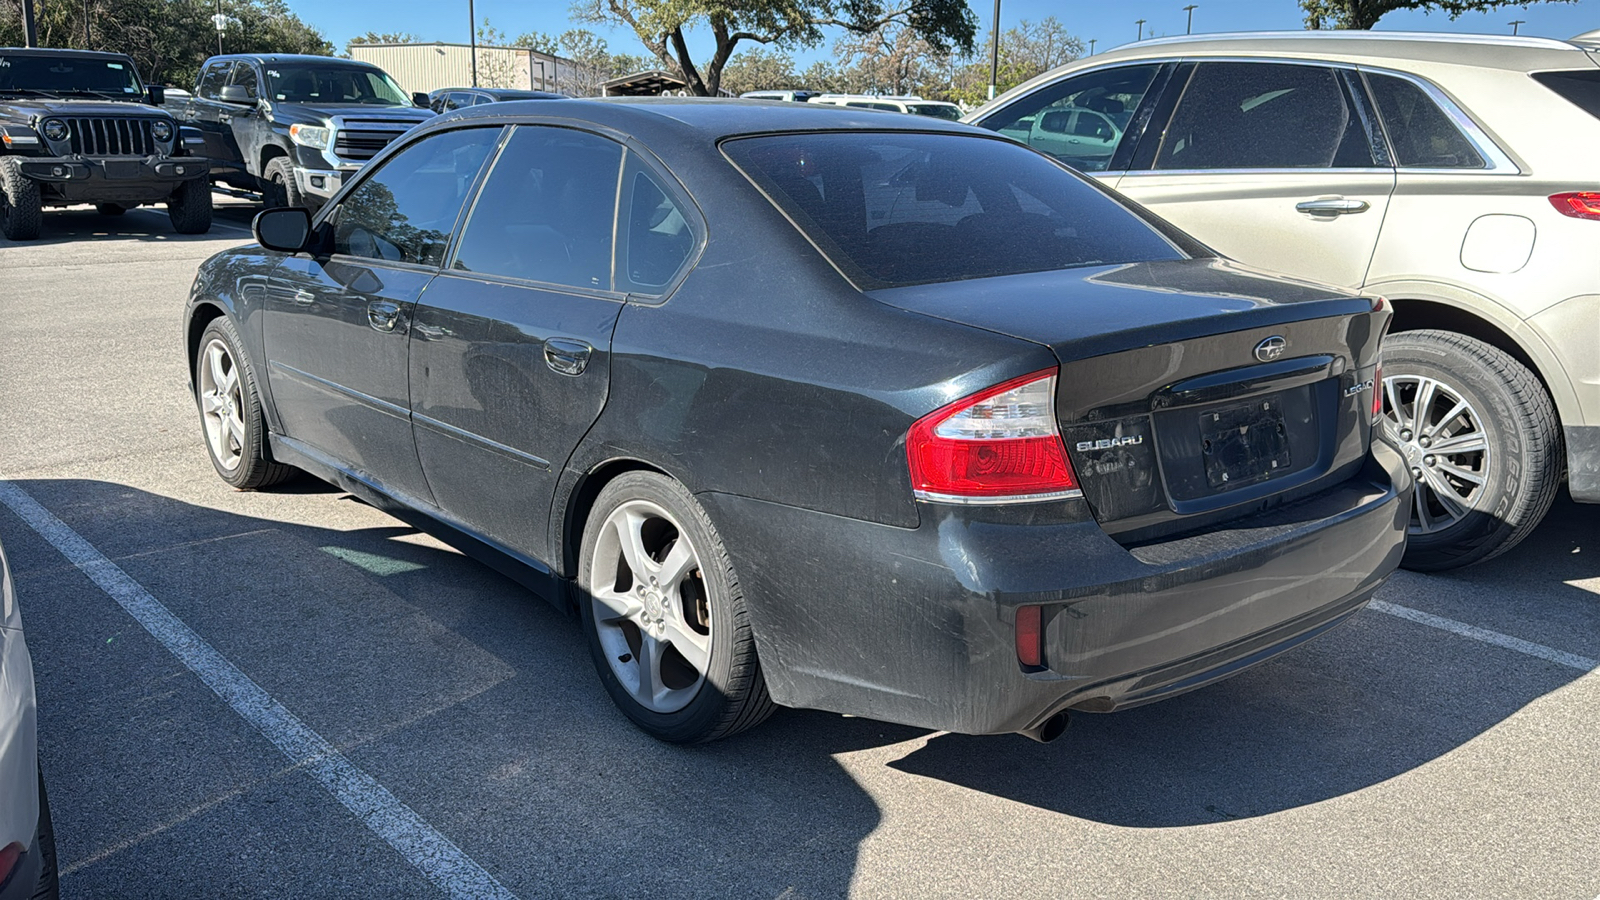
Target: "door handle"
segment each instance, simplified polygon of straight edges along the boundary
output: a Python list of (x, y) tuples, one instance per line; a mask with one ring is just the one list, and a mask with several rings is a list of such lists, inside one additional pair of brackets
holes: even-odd
[(309, 305), (315, 301), (315, 295), (312, 293), (303, 289), (298, 289), (294, 296), (294, 300), (297, 304), (304, 305)]
[(224, 114), (220, 114), (218, 118), (222, 124), (229, 124), (232, 120), (232, 116)]
[(1296, 204), (1297, 211), (1315, 216), (1334, 216), (1364, 212), (1371, 207), (1366, 201), (1338, 198), (1322, 199), (1303, 201)]
[(547, 365), (554, 371), (560, 374), (572, 376), (580, 375), (586, 368), (593, 349), (589, 344), (576, 340), (560, 338), (551, 338), (546, 340), (543, 353)]
[(397, 304), (386, 301), (373, 301), (368, 304), (367, 314), (370, 326), (377, 331), (388, 333), (395, 331), (401, 320), (401, 310)]

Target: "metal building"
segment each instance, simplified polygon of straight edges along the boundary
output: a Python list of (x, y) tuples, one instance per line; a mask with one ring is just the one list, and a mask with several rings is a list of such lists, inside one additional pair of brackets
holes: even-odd
[(346, 47), (351, 58), (375, 64), (390, 74), (408, 92), (430, 92), (441, 88), (477, 86), (550, 91), (579, 96), (594, 92), (598, 80), (590, 74), (589, 69), (571, 60), (520, 47), (477, 46), (477, 77), (474, 83), (472, 47), (467, 44), (433, 42), (429, 43), (355, 43)]

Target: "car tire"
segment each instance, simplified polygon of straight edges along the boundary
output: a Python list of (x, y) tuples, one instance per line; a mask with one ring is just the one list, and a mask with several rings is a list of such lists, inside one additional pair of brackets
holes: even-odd
[(31, 900), (56, 900), (59, 896), (59, 869), (53, 823), (43, 776), (40, 770), (38, 777), (39, 806), (36, 845), (42, 856), (42, 863), (34, 890), (29, 896)]
[(126, 214), (127, 208), (121, 205), (113, 203), (97, 203), (95, 206), (97, 213), (104, 216), (120, 216)]
[(14, 158), (0, 159), (0, 231), (8, 240), (23, 241), (36, 239), (40, 234), (42, 223), (42, 200), (38, 183), (22, 175), (19, 162)]
[(637, 727), (658, 739), (674, 743), (699, 743), (727, 737), (760, 723), (776, 709), (767, 691), (738, 578), (716, 529), (694, 497), (676, 481), (651, 471), (625, 472), (602, 488), (587, 521), (581, 545), (578, 579), (580, 613), (597, 673), (611, 699)]
[(257, 490), (280, 483), (296, 474), (297, 469), (271, 461), (266, 442), (267, 429), (261, 407), (255, 374), (231, 320), (223, 316), (212, 321), (202, 333), (196, 358), (193, 385), (207, 450), (216, 471), (227, 483), (240, 490)]
[(1383, 347), (1384, 430), (1405, 455), (1416, 482), (1403, 567), (1418, 571), (1440, 571), (1483, 561), (1508, 551), (1532, 531), (1550, 508), (1561, 481), (1562, 447), (1557, 418), (1548, 392), (1529, 369), (1504, 351), (1469, 336), (1447, 331), (1419, 330), (1390, 335)]
[(177, 233), (186, 235), (203, 234), (209, 231), (212, 223), (213, 211), (211, 186), (206, 178), (195, 178), (181, 184), (168, 201), (168, 213), (172, 226)]
[(268, 208), (281, 207), (307, 207), (305, 196), (300, 190), (294, 176), (289, 158), (280, 156), (273, 159), (268, 163), (264, 173), (266, 188), (262, 194), (264, 206)]

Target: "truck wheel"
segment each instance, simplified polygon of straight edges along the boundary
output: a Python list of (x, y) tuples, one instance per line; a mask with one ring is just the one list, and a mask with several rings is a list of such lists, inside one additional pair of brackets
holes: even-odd
[(283, 207), (308, 207), (304, 195), (300, 190), (293, 174), (291, 163), (287, 157), (277, 157), (270, 161), (265, 171), (266, 189), (263, 193), (263, 203), (266, 208)]
[(183, 183), (168, 200), (168, 213), (174, 230), (180, 234), (204, 234), (210, 230), (213, 212), (211, 186), (206, 178), (196, 178)]
[(32, 240), (39, 236), (42, 222), (42, 201), (38, 184), (22, 175), (19, 162), (15, 158), (0, 159), (0, 231), (8, 239), (14, 241)]
[(98, 213), (105, 216), (121, 216), (127, 211), (125, 207), (118, 204), (110, 203), (99, 203), (94, 205)]
[(1505, 352), (1474, 338), (1448, 331), (1422, 330), (1397, 333), (1386, 339), (1383, 346), (1385, 432), (1404, 454), (1416, 482), (1403, 567), (1419, 571), (1445, 570), (1492, 558), (1512, 548), (1532, 531), (1549, 509), (1560, 484), (1562, 449), (1556, 414), (1547, 392), (1531, 371)]

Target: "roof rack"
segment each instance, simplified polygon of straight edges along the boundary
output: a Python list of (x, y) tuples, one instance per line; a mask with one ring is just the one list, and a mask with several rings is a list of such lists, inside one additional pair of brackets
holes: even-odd
[(1369, 40), (1404, 42), (1411, 41), (1498, 45), (1545, 49), (1571, 49), (1582, 37), (1600, 43), (1600, 32), (1591, 32), (1568, 41), (1533, 36), (1419, 32), (1348, 30), (1313, 30), (1287, 31), (1228, 32), (1173, 36), (1147, 39), (1124, 46), (1143, 46), (1167, 44), (1201, 43), (1213, 40), (1242, 38), (1320, 41)]

